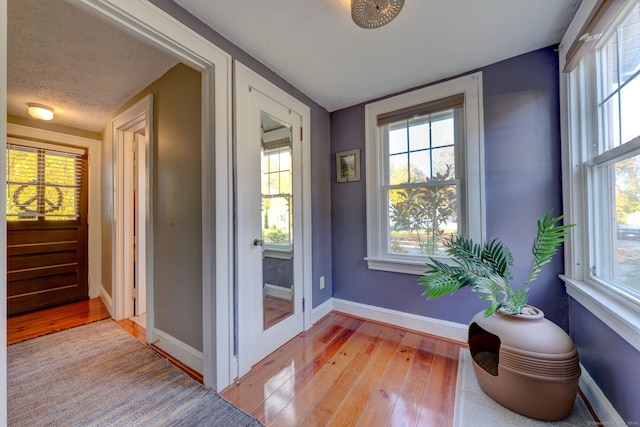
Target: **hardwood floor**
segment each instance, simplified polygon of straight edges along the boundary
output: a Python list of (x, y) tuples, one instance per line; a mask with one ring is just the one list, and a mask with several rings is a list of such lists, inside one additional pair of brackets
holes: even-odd
[(100, 298), (94, 298), (73, 303), (36, 311), (7, 317), (7, 343), (8, 345), (50, 333), (89, 323), (100, 320), (106, 319), (110, 317), (109, 313), (103, 304)]
[[(267, 425), (278, 426), (448, 426), (452, 424), (459, 349), (464, 345), (434, 337), (335, 313), (331, 313), (309, 330), (300, 335), (257, 364), (251, 371), (220, 394)], [(99, 298), (14, 316), (8, 318), (8, 344), (107, 318), (109, 314)], [(116, 323), (139, 340), (145, 343), (145, 328), (128, 319)], [(203, 378), (158, 349), (153, 349), (200, 382)]]
[(257, 364), (251, 371), (220, 394), (267, 425), (278, 426), (302, 425), (307, 426), (452, 426), (459, 349), (462, 344), (338, 314), (331, 313), (308, 331), (300, 335)]

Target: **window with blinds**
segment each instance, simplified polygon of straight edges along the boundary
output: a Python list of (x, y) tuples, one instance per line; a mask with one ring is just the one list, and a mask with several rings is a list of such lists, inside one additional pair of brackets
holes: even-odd
[(28, 141), (14, 141), (9, 139), (7, 146), (7, 174), (6, 213), (8, 221), (33, 220), (77, 220), (80, 214), (81, 192), (83, 181), (86, 155), (84, 150)]
[(436, 257), (447, 263), (447, 255), (443, 247), (443, 241), (450, 236), (462, 233), (482, 242), (484, 234), (482, 131), (482, 73), (476, 73), (404, 93), (369, 104), (365, 108), (365, 119), (367, 219), (367, 264), (370, 269), (415, 274), (424, 274), (424, 263), (428, 257)]
[(387, 250), (391, 254), (444, 255), (443, 239), (458, 234), (458, 199), (461, 182), (456, 169), (456, 154), (459, 150), (462, 124), (462, 113), (464, 98), (462, 94), (456, 104), (433, 102), (429, 109), (424, 111), (418, 108), (382, 121), (378, 115), (378, 123), (384, 135), (385, 147), (385, 164), (387, 168), (381, 188), (384, 193), (382, 197), (388, 200)]

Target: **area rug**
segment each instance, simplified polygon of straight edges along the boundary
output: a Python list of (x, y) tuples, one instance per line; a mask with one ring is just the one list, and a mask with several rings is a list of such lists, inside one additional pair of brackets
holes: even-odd
[(8, 346), (8, 421), (11, 426), (241, 426), (262, 426), (260, 422), (239, 409), (216, 393), (204, 387), (124, 331), (111, 320), (105, 320)]
[(500, 405), (482, 391), (475, 377), (473, 370), (471, 355), (467, 349), (460, 349), (454, 415), (454, 427), (470, 426), (479, 427), (513, 426), (524, 427), (549, 426), (586, 426), (594, 424), (594, 420), (582, 399), (578, 396), (571, 414), (565, 420), (553, 422), (535, 420), (516, 413)]

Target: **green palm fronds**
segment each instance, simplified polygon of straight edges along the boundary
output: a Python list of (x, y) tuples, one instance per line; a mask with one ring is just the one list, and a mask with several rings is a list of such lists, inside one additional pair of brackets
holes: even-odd
[(559, 216), (555, 218), (551, 218), (552, 210), (545, 215), (540, 217), (537, 222), (538, 230), (532, 247), (532, 251), (534, 256), (532, 264), (526, 285), (535, 280), (543, 265), (551, 261), (552, 257), (557, 253), (559, 247), (564, 241), (568, 233), (568, 229), (574, 225), (555, 225), (563, 219), (563, 215)]
[(527, 303), (529, 285), (537, 276), (544, 264), (548, 263), (557, 252), (559, 245), (563, 243), (572, 225), (556, 225), (562, 220), (563, 216), (552, 218), (552, 211), (538, 218), (538, 230), (532, 248), (534, 258), (527, 281), (523, 287), (516, 291), (511, 287), (510, 282), (513, 277), (510, 270), (514, 262), (512, 252), (498, 238), (482, 245), (474, 243), (472, 239), (461, 236), (456, 236), (444, 241), (445, 251), (452, 261), (448, 264), (430, 257), (426, 264), (428, 269), (418, 280), (418, 284), (425, 288), (422, 295), (429, 299), (436, 299), (448, 294), (453, 294), (463, 287), (469, 287), (479, 294), (479, 298), (491, 302), (484, 314), (487, 318), (498, 310), (510, 315), (518, 315)]

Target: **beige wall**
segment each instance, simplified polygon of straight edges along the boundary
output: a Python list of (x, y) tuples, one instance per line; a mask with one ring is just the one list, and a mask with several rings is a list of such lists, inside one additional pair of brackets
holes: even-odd
[(40, 129), (70, 135), (92, 139), (101, 140), (103, 136), (99, 133), (92, 132), (74, 128), (39, 120), (11, 115), (7, 115), (7, 122), (10, 123), (25, 126), (32, 128)]
[[(153, 130), (155, 138), (153, 149), (153, 190), (152, 200), (153, 212), (155, 320), (155, 327), (202, 352), (202, 243), (201, 158), (201, 74), (183, 64), (178, 64), (130, 100), (113, 114), (113, 118), (149, 94), (153, 94)], [(104, 131), (103, 172), (103, 286), (112, 295), (112, 270), (111, 247), (113, 191), (113, 159), (110, 126)]]

